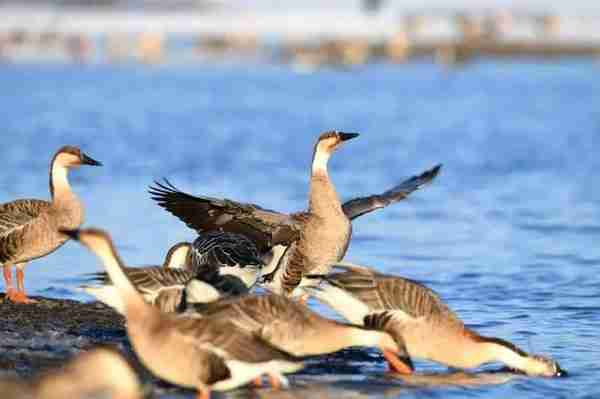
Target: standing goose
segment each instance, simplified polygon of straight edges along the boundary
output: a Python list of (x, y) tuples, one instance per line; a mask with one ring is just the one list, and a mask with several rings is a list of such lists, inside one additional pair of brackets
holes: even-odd
[(211, 389), (220, 391), (232, 389), (248, 383), (265, 374), (278, 384), (285, 383), (284, 373), (290, 373), (302, 369), (303, 365), (296, 357), (277, 349), (258, 337), (247, 333), (227, 320), (219, 317), (210, 317), (199, 319), (182, 318), (163, 313), (145, 302), (123, 272), (123, 265), (107, 233), (96, 229), (63, 232), (78, 240), (100, 258), (116, 288), (124, 305), (127, 333), (133, 348), (141, 362), (155, 375), (174, 384), (199, 390), (199, 398), (208, 398)]
[(398, 356), (399, 351), (401, 356), (406, 356), (390, 335), (384, 332), (355, 325), (335, 321), (323, 317), (297, 302), (275, 293), (267, 295), (247, 295), (242, 297), (219, 301), (198, 307), (198, 313), (186, 313), (185, 316), (196, 317), (217, 317), (229, 320), (240, 328), (255, 336), (259, 337), (279, 349), (297, 356), (307, 356), (327, 354), (349, 347), (359, 346), (376, 347), (380, 349), (388, 362), (408, 374), (411, 370)]
[[(3, 271), (7, 296), (12, 301), (16, 303), (29, 303), (36, 302), (26, 296), (24, 286), (24, 268), (29, 261), (48, 255), (64, 244), (68, 238), (59, 232), (59, 228), (71, 229), (77, 228), (82, 224), (84, 216), (83, 205), (71, 188), (67, 177), (69, 169), (84, 165), (101, 166), (101, 163), (81, 152), (79, 148), (71, 146), (63, 146), (54, 156), (50, 165), (50, 184), (51, 202), (34, 199), (21, 199), (6, 203), (0, 205), (0, 261), (3, 265)], [(11, 266), (16, 265), (17, 289), (13, 287)]]
[(305, 291), (331, 307), (351, 322), (386, 331), (395, 338), (397, 342), (402, 342), (411, 357), (429, 360), (455, 368), (473, 368), (489, 362), (500, 362), (512, 368), (533, 376), (560, 376), (565, 373), (555, 361), (541, 356), (528, 354), (511, 343), (499, 338), (484, 337), (468, 327), (445, 305), (434, 291), (414, 281), (398, 277), (378, 273), (366, 267), (335, 266), (345, 271), (333, 273), (327, 276), (310, 276), (321, 283), (317, 286), (304, 287)]
[(315, 145), (312, 162), (308, 211), (288, 215), (264, 209), (255, 205), (207, 197), (196, 197), (179, 191), (167, 181), (150, 187), (149, 191), (155, 201), (197, 231), (220, 230), (243, 234), (255, 242), (259, 250), (269, 262), (264, 271), (269, 272), (264, 281), (266, 287), (271, 291), (289, 296), (302, 280), (302, 276), (307, 273), (326, 273), (332, 264), (342, 259), (346, 251), (351, 233), (351, 219), (405, 198), (410, 193), (435, 177), (439, 171), (439, 166), (404, 183), (396, 188), (377, 196), (356, 199), (342, 206), (327, 172), (327, 163), (330, 156), (343, 142), (359, 135), (333, 131), (322, 134)]
[[(173, 312), (184, 309), (188, 303), (207, 303), (229, 296), (241, 295), (249, 292), (256, 282), (263, 265), (255, 245), (243, 235), (214, 231), (200, 235), (193, 244), (179, 243), (169, 250), (163, 266), (137, 267), (127, 267), (122, 270), (145, 300), (165, 312)], [(104, 272), (95, 275), (105, 285), (98, 287), (83, 286), (83, 290), (108, 305), (122, 312), (122, 304), (119, 296), (108, 275)]]
[(129, 364), (117, 350), (103, 347), (99, 347), (78, 355), (63, 367), (44, 373), (30, 381), (12, 380), (0, 380), (0, 391), (3, 399), (81, 399), (93, 397), (104, 397), (128, 399), (140, 399), (144, 396), (137, 375)]

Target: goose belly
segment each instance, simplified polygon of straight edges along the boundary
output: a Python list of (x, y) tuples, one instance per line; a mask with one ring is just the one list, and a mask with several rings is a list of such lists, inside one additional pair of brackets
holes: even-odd
[(309, 265), (307, 269), (310, 273), (321, 274), (329, 273), (332, 265), (341, 260), (344, 256), (348, 247), (351, 234), (351, 226), (349, 221), (345, 218), (332, 226), (316, 226), (311, 229), (307, 229), (304, 242), (300, 246), (300, 250), (306, 258), (306, 260)]

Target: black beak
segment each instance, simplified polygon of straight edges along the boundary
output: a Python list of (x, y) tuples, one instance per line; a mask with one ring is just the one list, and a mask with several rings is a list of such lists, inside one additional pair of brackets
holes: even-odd
[(81, 153), (81, 160), (82, 164), (86, 165), (95, 166), (102, 166), (102, 163), (96, 160), (95, 160), (84, 153)]
[(555, 377), (566, 377), (569, 375), (567, 371), (563, 369), (557, 364), (556, 370)]
[(59, 229), (60, 233), (67, 235), (68, 237), (72, 239), (77, 240), (79, 239), (79, 230), (77, 229), (72, 230), (66, 229)]
[(341, 141), (346, 141), (355, 138), (359, 136), (359, 133), (351, 133), (339, 132), (339, 137)]

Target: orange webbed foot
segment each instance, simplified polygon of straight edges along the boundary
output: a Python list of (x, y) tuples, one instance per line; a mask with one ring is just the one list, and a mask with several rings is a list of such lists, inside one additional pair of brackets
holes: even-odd
[(413, 374), (413, 368), (409, 365), (404, 362), (393, 352), (388, 350), (384, 350), (383, 353), (384, 357), (388, 363), (391, 371), (401, 374)]
[(8, 289), (6, 295), (9, 300), (14, 303), (23, 304), (31, 304), (36, 303), (39, 301), (27, 297), (24, 292), (18, 291), (14, 289)]

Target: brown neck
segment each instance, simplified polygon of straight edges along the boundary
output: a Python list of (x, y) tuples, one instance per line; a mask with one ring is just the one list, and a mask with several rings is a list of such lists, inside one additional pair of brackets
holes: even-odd
[(322, 342), (327, 342), (329, 351), (337, 351), (345, 348), (361, 346), (362, 347), (378, 347), (380, 342), (381, 342), (383, 333), (375, 330), (370, 330), (349, 324), (331, 321), (327, 330), (330, 337), (323, 337)]
[(52, 201), (53, 203), (78, 202), (78, 198), (71, 189), (68, 179), (68, 168), (57, 163), (58, 162), (53, 162), (50, 171), (49, 179), (50, 181), (50, 190)]
[(509, 342), (498, 338), (484, 337), (471, 330), (466, 329), (460, 343), (446, 343), (447, 349), (440, 348), (440, 353), (447, 353), (447, 359), (433, 359), (455, 367), (468, 368), (477, 367), (483, 364), (493, 362), (500, 362), (512, 368), (525, 371), (527, 369), (529, 360), (528, 354)]
[(309, 199), (309, 212), (322, 216), (327, 216), (336, 213), (342, 212), (341, 204), (335, 188), (326, 173), (322, 175), (319, 171), (317, 174), (313, 173), (311, 177)]

